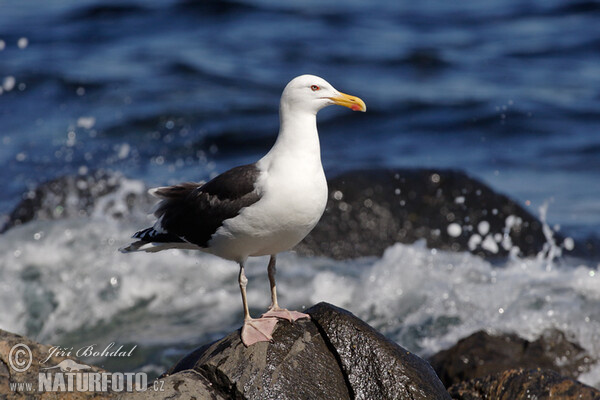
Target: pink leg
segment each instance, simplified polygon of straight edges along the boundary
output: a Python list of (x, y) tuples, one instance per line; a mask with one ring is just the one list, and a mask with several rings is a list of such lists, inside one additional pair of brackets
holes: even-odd
[(302, 318), (310, 318), (310, 315), (296, 311), (291, 311), (279, 307), (277, 300), (277, 296), (275, 280), (276, 268), (276, 256), (272, 254), (268, 266), (268, 273), (271, 290), (271, 297), (272, 301), (271, 305), (266, 313), (262, 314), (261, 319), (274, 318), (285, 319), (292, 322)]
[(240, 262), (239, 284), (241, 292), (244, 311), (244, 324), (241, 333), (241, 340), (246, 347), (250, 346), (258, 342), (268, 342), (272, 341), (272, 333), (278, 320), (274, 318), (265, 318), (255, 319), (251, 318), (249, 311), (246, 292), (247, 280), (244, 271), (244, 266)]

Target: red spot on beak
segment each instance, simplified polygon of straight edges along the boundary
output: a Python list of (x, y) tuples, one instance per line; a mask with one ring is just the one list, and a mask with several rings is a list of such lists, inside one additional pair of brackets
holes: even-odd
[(361, 109), (362, 108), (358, 105), (352, 105), (351, 108), (353, 111), (360, 111)]

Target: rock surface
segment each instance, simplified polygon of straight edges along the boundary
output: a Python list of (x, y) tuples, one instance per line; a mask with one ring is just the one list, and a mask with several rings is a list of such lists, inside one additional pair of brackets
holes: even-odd
[(214, 389), (213, 384), (200, 374), (191, 370), (187, 370), (164, 378), (156, 384), (153, 382), (146, 391), (125, 393), (118, 395), (115, 400), (175, 400), (179, 399), (184, 400), (196, 399), (201, 400), (227, 400), (232, 398)]
[[(452, 385), (447, 391), (429, 364), (381, 335), (367, 324), (348, 312), (326, 303), (320, 303), (307, 310), (312, 320), (300, 320), (293, 324), (283, 320), (276, 326), (273, 343), (260, 343), (247, 348), (240, 342), (239, 330), (218, 341), (201, 347), (187, 355), (158, 380), (149, 384), (147, 391), (127, 393), (55, 392), (38, 392), (36, 384), (32, 390), (12, 390), (11, 383), (37, 382), (40, 369), (74, 362), (81, 365), (81, 361), (68, 357), (51, 357), (46, 364), (39, 363), (49, 355), (50, 346), (39, 344), (24, 337), (0, 330), (0, 399), (117, 399), (121, 400), (194, 399), (310, 399), (319, 398), (342, 399), (444, 399), (467, 400), (566, 399), (600, 400), (600, 391), (553, 371), (544, 369), (511, 369), (470, 380), (465, 372), (465, 380)], [(508, 347), (503, 356), (518, 358), (530, 354), (549, 360), (564, 355), (575, 356), (574, 366), (584, 357), (580, 347), (567, 341), (561, 333), (550, 331), (537, 341), (529, 343), (517, 338), (496, 338), (500, 347)], [(26, 345), (32, 350), (32, 366), (22, 374), (13, 370), (9, 359), (12, 347), (21, 343)], [(495, 342), (478, 333), (468, 341), (463, 341), (456, 346), (464, 349), (479, 342)], [(447, 358), (463, 363), (464, 352), (446, 352), (446, 365), (451, 369), (457, 365)], [(87, 372), (106, 372), (96, 366), (83, 365)], [(490, 353), (500, 352), (490, 347)], [(489, 368), (479, 372), (491, 373)], [(507, 364), (500, 361), (499, 368)]]
[(325, 303), (320, 303), (307, 310), (340, 361), (342, 371), (347, 378), (354, 399), (443, 399), (448, 397), (439, 379), (430, 365), (420, 358), (387, 339), (367, 324), (346, 311)]
[(71, 176), (64, 176), (41, 184), (37, 187), (23, 194), (21, 200), (9, 215), (5, 223), (0, 222), (0, 233), (17, 226), (33, 220), (50, 220), (78, 216), (85, 216), (97, 213), (118, 218), (136, 211), (142, 214), (150, 208), (153, 202), (141, 182), (129, 180), (119, 174), (101, 170), (95, 172)]
[(224, 338), (193, 353), (168, 372), (172, 374), (190, 367), (215, 384), (219, 391), (230, 398), (266, 399), (319, 398), (347, 399), (349, 395), (344, 379), (335, 359), (314, 324), (307, 320), (300, 320), (292, 325), (286, 321), (278, 323), (277, 328), (273, 335), (274, 343), (261, 342), (247, 348), (241, 343), (239, 331), (233, 332)]
[(530, 342), (513, 334), (490, 335), (484, 331), (479, 331), (461, 340), (455, 345), (434, 355), (429, 361), (446, 387), (463, 381), (479, 378), (517, 368), (532, 369), (539, 368), (553, 370), (566, 377), (575, 378), (583, 372), (587, 372), (595, 361), (581, 346), (568, 340), (562, 332), (555, 330), (550, 330), (543, 333), (537, 340)]
[[(366, 256), (381, 256), (386, 248), (395, 243), (412, 243), (421, 239), (426, 240), (428, 247), (457, 251), (467, 251), (486, 257), (505, 257), (512, 249), (516, 254), (531, 256), (543, 251), (547, 240), (542, 230), (542, 223), (522, 207), (507, 197), (494, 191), (487, 186), (461, 172), (453, 170), (409, 169), (384, 170), (380, 169), (348, 172), (329, 180), (329, 198), (326, 211), (318, 225), (296, 249), (301, 253), (344, 259)], [(555, 233), (557, 244), (561, 244), (563, 239)]]
[(274, 343), (259, 343), (249, 348), (244, 347), (237, 331), (212, 344), (202, 347), (188, 355), (169, 371), (165, 379), (174, 377), (191, 368), (209, 380), (217, 392), (230, 398), (247, 399), (310, 399), (314, 398), (355, 399), (449, 399), (450, 397), (430, 366), (426, 362), (387, 339), (350, 313), (325, 303), (320, 303), (307, 311), (311, 316), (312, 320), (300, 320), (293, 324), (284, 321), (279, 323), (274, 333)]
[(506, 400), (527, 399), (548, 400), (552, 399), (569, 400), (600, 400), (600, 391), (576, 381), (565, 377), (553, 371), (540, 369), (534, 370), (514, 369), (486, 377), (460, 383), (452, 386), (449, 391), (454, 400)]

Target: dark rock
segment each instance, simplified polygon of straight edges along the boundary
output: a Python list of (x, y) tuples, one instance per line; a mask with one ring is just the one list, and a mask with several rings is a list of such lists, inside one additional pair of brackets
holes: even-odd
[(344, 378), (335, 359), (314, 324), (307, 320), (300, 320), (293, 324), (284, 321), (279, 323), (273, 335), (274, 343), (261, 342), (247, 348), (241, 343), (239, 330), (208, 346), (204, 346), (201, 351), (195, 351), (185, 358), (167, 373), (171, 375), (188, 368), (193, 363), (193, 369), (208, 379), (216, 387), (230, 398), (265, 399), (321, 398), (344, 399), (350, 398)]
[(274, 343), (259, 343), (247, 348), (241, 343), (239, 331), (234, 332), (223, 339), (192, 352), (171, 369), (162, 379), (173, 378), (191, 368), (209, 381), (214, 389), (230, 398), (245, 399), (312, 399), (316, 398), (353, 399), (449, 399), (450, 397), (430, 366), (426, 362), (387, 339), (365, 323), (348, 312), (325, 303), (321, 303), (308, 310), (313, 320), (300, 320), (293, 324), (283, 321), (278, 324), (274, 333)]
[(532, 399), (543, 400), (550, 399), (573, 400), (600, 400), (600, 391), (579, 382), (563, 376), (554, 371), (538, 369), (534, 370), (514, 369), (490, 376), (456, 384), (449, 388), (449, 392), (454, 400), (501, 400)]
[(482, 331), (477, 332), (461, 340), (455, 345), (434, 355), (429, 361), (446, 387), (475, 378), (480, 378), (510, 369), (520, 368), (531, 369), (538, 368), (554, 370), (567, 377), (575, 378), (584, 372), (588, 371), (595, 361), (581, 346), (568, 340), (562, 332), (555, 330), (549, 330), (532, 343), (514, 334), (490, 335)]
[[(366, 256), (381, 256), (386, 248), (395, 243), (412, 243), (421, 239), (426, 240), (428, 247), (456, 251), (468, 251), (486, 257), (505, 257), (512, 248), (520, 255), (531, 256), (543, 251), (547, 240), (542, 230), (542, 223), (522, 207), (504, 195), (495, 192), (487, 186), (461, 172), (450, 170), (410, 169), (356, 171), (345, 173), (329, 181), (329, 198), (326, 211), (318, 225), (296, 249), (299, 253), (345, 259)], [(450, 229), (454, 235), (449, 233), (449, 224), (456, 224), (452, 228), (460, 227), (460, 232)], [(562, 243), (562, 237), (555, 235), (558, 244)]]
[(187, 370), (164, 378), (159, 382), (150, 384), (147, 390), (138, 392), (124, 393), (115, 398), (118, 400), (161, 400), (165, 399), (174, 400), (178, 399), (219, 400), (226, 400), (231, 398), (223, 394), (216, 390), (210, 382), (203, 375), (191, 370)]
[(449, 397), (444, 387), (429, 364), (385, 337), (349, 312), (326, 303), (320, 303), (307, 310), (339, 360), (344, 374), (347, 378), (354, 398), (359, 399), (448, 399)]
[(95, 212), (102, 215), (107, 215), (117, 218), (130, 213), (133, 209), (140, 208), (140, 213), (145, 214), (151, 205), (151, 201), (142, 182), (128, 180), (119, 174), (99, 170), (92, 173), (61, 177), (44, 183), (22, 195), (22, 199), (8, 217), (7, 221), (0, 228), (0, 234), (11, 228), (33, 220), (50, 220), (78, 216), (88, 216)]

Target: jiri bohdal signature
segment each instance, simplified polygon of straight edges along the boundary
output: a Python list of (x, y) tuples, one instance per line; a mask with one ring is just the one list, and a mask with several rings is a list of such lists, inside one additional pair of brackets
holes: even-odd
[(72, 356), (81, 357), (130, 357), (133, 352), (137, 347), (135, 344), (130, 350), (123, 350), (124, 346), (122, 345), (113, 350), (116, 345), (115, 342), (111, 342), (103, 349), (99, 351), (97, 343), (90, 345), (81, 347), (74, 352), (74, 347), (69, 347), (53, 346), (49, 349), (49, 353), (46, 359), (42, 361), (42, 364), (46, 363), (52, 356), (63, 357), (74, 357)]

